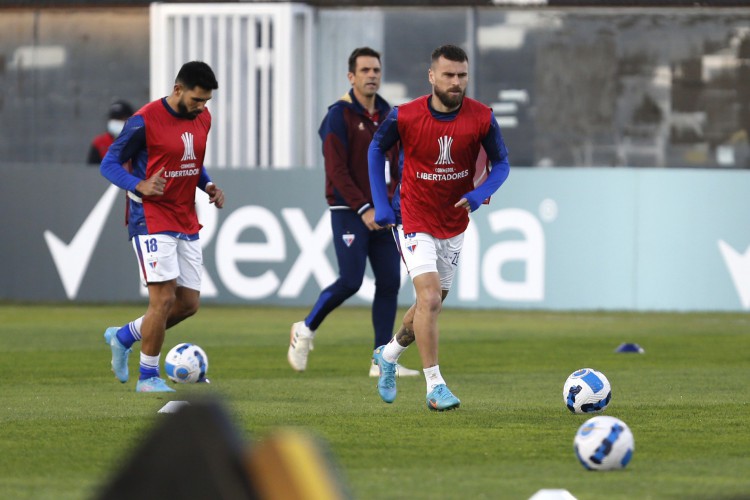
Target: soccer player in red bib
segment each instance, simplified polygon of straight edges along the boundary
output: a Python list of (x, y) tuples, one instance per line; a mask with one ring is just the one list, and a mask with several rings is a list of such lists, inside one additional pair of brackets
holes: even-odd
[[(224, 206), (224, 194), (210, 179), (203, 164), (208, 132), (211, 126), (211, 116), (206, 106), (218, 84), (211, 68), (205, 62), (193, 61), (184, 64), (178, 73), (171, 95), (149, 103), (128, 120), (122, 132), (109, 149), (99, 168), (103, 176), (126, 192), (129, 199), (128, 212), (129, 235), (136, 255), (142, 283), (148, 287), (149, 301), (145, 315), (121, 327), (108, 327), (103, 335), (112, 352), (112, 370), (121, 383), (128, 381), (128, 356), (134, 343), (141, 340), (140, 376), (136, 386), (136, 392), (174, 392), (160, 376), (159, 361), (166, 330), (196, 313), (199, 307), (202, 267), (202, 250), (198, 240), (200, 227), (195, 207), (196, 187), (209, 194), (209, 201), (219, 208)], [(132, 172), (122, 166), (132, 161)]]
[[(416, 291), (416, 302), (405, 314), (402, 326), (390, 342), (374, 350), (373, 358), (380, 368), (378, 391), (384, 402), (392, 403), (396, 396), (395, 367), (400, 355), (415, 339), (419, 350), (427, 386), (426, 404), (430, 410), (443, 411), (459, 407), (460, 401), (448, 388), (441, 374), (438, 361), (438, 316), (452, 283), (458, 264), (470, 212), (476, 210), (503, 184), (509, 173), (508, 155), (500, 130), (491, 108), (465, 96), (468, 80), (468, 57), (462, 48), (445, 44), (434, 51), (428, 74), (433, 92), (393, 109), (374, 136), (368, 152), (370, 181), (375, 207), (375, 221), (381, 226), (394, 228), (394, 235)], [(400, 190), (389, 204), (384, 177), (384, 152), (399, 140), (403, 154)], [(483, 183), (474, 186), (477, 160), (482, 147), (492, 167)]]

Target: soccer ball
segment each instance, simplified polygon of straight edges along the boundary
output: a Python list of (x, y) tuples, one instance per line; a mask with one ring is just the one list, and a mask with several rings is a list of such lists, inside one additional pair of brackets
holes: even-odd
[(188, 343), (181, 343), (172, 348), (168, 353), (165, 359), (165, 370), (169, 379), (177, 383), (195, 383), (205, 378), (208, 367), (208, 357), (202, 348), (194, 344)]
[(605, 409), (609, 403), (611, 398), (611, 389), (609, 381), (601, 372), (588, 368), (583, 368), (572, 373), (567, 379), (563, 388), (563, 400), (570, 411), (574, 413), (592, 413), (599, 412)]
[(589, 470), (610, 470), (621, 469), (627, 466), (632, 457), (635, 447), (634, 440), (631, 430), (623, 421), (611, 416), (594, 416), (581, 425), (574, 438), (574, 449), (577, 457), (583, 466)]

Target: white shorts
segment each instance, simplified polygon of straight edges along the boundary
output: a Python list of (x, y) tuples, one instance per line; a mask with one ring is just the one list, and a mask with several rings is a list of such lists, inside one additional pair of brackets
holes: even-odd
[(148, 283), (159, 282), (164, 282), (176, 279), (178, 286), (197, 290), (201, 290), (202, 264), (202, 250), (199, 240), (190, 241), (179, 239), (169, 235), (161, 234), (135, 236), (131, 239), (138, 262), (141, 282), (145, 287)]
[(429, 272), (438, 272), (440, 279), (442, 290), (450, 290), (458, 264), (464, 238), (463, 233), (447, 239), (438, 239), (427, 233), (416, 233), (404, 234), (402, 225), (398, 225), (396, 229), (396, 237), (400, 253), (412, 280), (421, 274)]

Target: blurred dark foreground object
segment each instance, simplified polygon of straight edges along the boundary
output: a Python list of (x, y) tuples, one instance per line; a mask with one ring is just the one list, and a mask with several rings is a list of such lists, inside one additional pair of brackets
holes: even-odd
[(113, 475), (95, 498), (102, 500), (151, 500), (175, 498), (222, 500), (258, 499), (265, 500), (341, 500), (351, 497), (343, 487), (330, 455), (323, 443), (303, 432), (290, 430), (278, 430), (262, 441), (251, 445), (244, 443), (221, 405), (215, 401), (191, 401), (174, 412), (159, 416), (153, 429)]

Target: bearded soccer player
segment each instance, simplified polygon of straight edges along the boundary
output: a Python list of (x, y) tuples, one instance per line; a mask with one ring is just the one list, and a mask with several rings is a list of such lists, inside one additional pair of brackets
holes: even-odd
[[(128, 120), (123, 130), (104, 157), (100, 169), (103, 176), (126, 192), (129, 199), (128, 212), (129, 235), (137, 260), (142, 283), (148, 287), (149, 300), (146, 314), (121, 327), (108, 327), (103, 336), (111, 348), (113, 373), (124, 384), (128, 379), (128, 357), (135, 342), (141, 340), (140, 375), (135, 392), (174, 392), (160, 376), (159, 361), (166, 330), (196, 313), (199, 307), (202, 267), (202, 249), (198, 240), (200, 227), (195, 206), (196, 187), (209, 194), (209, 201), (219, 208), (224, 206), (224, 194), (210, 179), (203, 164), (211, 116), (206, 106), (218, 84), (211, 68), (205, 62), (193, 61), (184, 64), (178, 73), (171, 95), (149, 103)], [(132, 160), (132, 173), (122, 166)]]
[[(442, 304), (450, 289), (458, 264), (470, 212), (474, 211), (502, 185), (509, 173), (507, 150), (491, 108), (465, 96), (468, 80), (468, 57), (461, 47), (446, 44), (434, 50), (428, 75), (433, 94), (423, 96), (393, 109), (374, 136), (368, 151), (370, 181), (376, 213), (375, 220), (379, 225), (392, 227), (399, 249), (416, 291), (416, 301), (406, 313), (401, 328), (389, 343), (375, 349), (373, 358), (380, 368), (378, 391), (384, 402), (391, 403), (397, 398), (395, 367), (399, 357), (412, 342), (417, 342), (427, 386), (426, 404), (430, 410), (441, 411), (458, 408), (461, 402), (448, 388), (441, 374), (438, 359), (439, 332), (438, 319)], [(403, 157), (400, 190), (389, 204), (384, 177), (384, 152), (400, 140)], [(485, 181), (476, 187), (473, 180), (480, 148), (485, 150), (492, 167)]]

